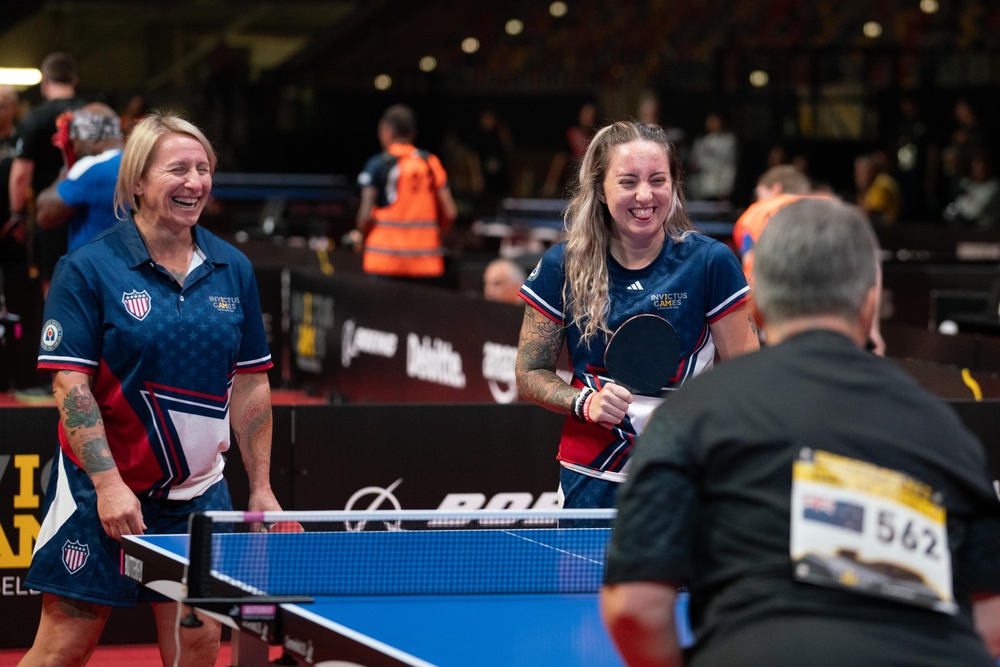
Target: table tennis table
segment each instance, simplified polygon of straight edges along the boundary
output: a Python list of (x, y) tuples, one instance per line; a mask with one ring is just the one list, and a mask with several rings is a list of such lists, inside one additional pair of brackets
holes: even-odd
[[(429, 666), (443, 667), (536, 665), (575, 667), (617, 666), (622, 664), (603, 626), (599, 612), (598, 591), (609, 528), (581, 529), (601, 532), (599, 551), (575, 552), (559, 541), (573, 535), (574, 528), (555, 528), (522, 534), (502, 527), (466, 531), (431, 531), (414, 539), (407, 532), (239, 533), (212, 536), (221, 554), (213, 557), (211, 574), (214, 595), (251, 600), (239, 613), (216, 616), (233, 629), (235, 665), (245, 667), (268, 664), (268, 644), (280, 644), (286, 656), (309, 664), (342, 667), (361, 665), (368, 667)], [(169, 598), (184, 600), (189, 535), (148, 535), (123, 537), (123, 573)], [(436, 594), (419, 582), (429, 579), (421, 573), (430, 566), (459, 584), (460, 593)], [(325, 592), (306, 603), (260, 604), (259, 595), (287, 595), (290, 587)], [(543, 574), (532, 586), (542, 593), (520, 592), (517, 574), (524, 564), (540, 556), (549, 560), (531, 565)], [(384, 559), (402, 562), (405, 581), (383, 589)], [(266, 568), (252, 577), (239, 563), (253, 552), (265, 552)], [(444, 554), (419, 546), (408, 550), (402, 546), (414, 540), (449, 540)], [(312, 539), (306, 560), (295, 546)], [(501, 561), (482, 566), (495, 553), (506, 554)], [(566, 583), (582, 574), (587, 583)]]

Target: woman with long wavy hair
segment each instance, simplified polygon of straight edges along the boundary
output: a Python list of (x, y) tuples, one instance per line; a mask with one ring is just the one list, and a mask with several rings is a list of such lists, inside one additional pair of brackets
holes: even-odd
[[(565, 211), (566, 240), (548, 250), (519, 292), (527, 303), (519, 341), (516, 374), (520, 396), (567, 416), (559, 445), (560, 491), (564, 507), (613, 507), (618, 484), (625, 479), (630, 450), (651, 411), (685, 380), (710, 368), (717, 357), (722, 360), (759, 348), (749, 303), (749, 290), (738, 259), (726, 245), (697, 232), (687, 216), (681, 184), (680, 162), (661, 126), (618, 121), (601, 129), (591, 142), (579, 170), (575, 191)], [(604, 352), (613, 330), (637, 314), (654, 314), (667, 319), (678, 333), (682, 349), (675, 374), (660, 391), (637, 395), (612, 380), (604, 367)], [(573, 376), (568, 383), (555, 372), (563, 345), (568, 347)]]

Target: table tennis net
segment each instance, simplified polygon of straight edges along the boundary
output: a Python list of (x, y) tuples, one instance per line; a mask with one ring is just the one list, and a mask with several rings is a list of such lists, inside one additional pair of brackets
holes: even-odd
[[(345, 596), (582, 593), (596, 592), (602, 584), (606, 552), (614, 510), (566, 510), (549, 512), (481, 511), (449, 512), (387, 511), (363, 512), (210, 512), (193, 516), (188, 584), (198, 589), (198, 597), (210, 597), (227, 585), (256, 596)], [(247, 532), (262, 525), (270, 526), (269, 532)], [(299, 524), (303, 532), (281, 532)]]

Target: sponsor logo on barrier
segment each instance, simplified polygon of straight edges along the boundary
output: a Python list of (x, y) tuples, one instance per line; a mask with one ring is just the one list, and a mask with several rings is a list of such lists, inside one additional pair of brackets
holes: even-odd
[(313, 373), (322, 373), (323, 363), (327, 356), (327, 332), (332, 331), (335, 323), (333, 297), (306, 292), (292, 292), (290, 299), (291, 342), (295, 351), (296, 366), (301, 370)]
[[(0, 487), (3, 497), (2, 502), (15, 510), (9, 521), (0, 526), (0, 569), (10, 569), (27, 568), (30, 563), (32, 552), (40, 530), (40, 511), (42, 490), (36, 488), (36, 479), (39, 473), (40, 457), (36, 454), (0, 454)], [(8, 578), (4, 577), (2, 595), (16, 595), (25, 593), (8, 593)], [(20, 579), (16, 578), (14, 591), (20, 590)]]
[(456, 388), (465, 388), (466, 382), (461, 357), (453, 348), (451, 343), (437, 338), (431, 339), (428, 335), (421, 338), (410, 332), (407, 336), (407, 361), (406, 368), (408, 377)]
[(487, 381), (490, 392), (494, 400), (498, 403), (512, 403), (517, 400), (518, 394), (516, 385), (515, 368), (517, 353), (517, 347), (491, 342), (486, 342), (483, 347), (483, 361), (482, 368), (483, 376)]
[(344, 368), (349, 367), (352, 360), (362, 353), (389, 358), (395, 357), (398, 346), (399, 338), (397, 334), (358, 326), (354, 320), (346, 320), (342, 329), (342, 342), (341, 361)]
[[(484, 493), (448, 493), (437, 508), (440, 511), (487, 510), (553, 510), (561, 507), (557, 491), (540, 493), (537, 498), (530, 492), (500, 492), (488, 498)], [(402, 483), (401, 477), (387, 487), (367, 486), (353, 493), (343, 508), (348, 511), (356, 510), (367, 511), (383, 509), (390, 510), (403, 510), (402, 505), (393, 493)], [(452, 519), (439, 522), (433, 520), (428, 522), (428, 527), (443, 526), (452, 527), (465, 524)], [(364, 522), (360, 522), (356, 525), (347, 525), (348, 530), (364, 531)], [(398, 522), (386, 522), (386, 530), (399, 530)], [(492, 525), (506, 525), (514, 522), (494, 519), (488, 522)], [(360, 502), (365, 498), (368, 502)], [(542, 519), (538, 523), (546, 523)]]

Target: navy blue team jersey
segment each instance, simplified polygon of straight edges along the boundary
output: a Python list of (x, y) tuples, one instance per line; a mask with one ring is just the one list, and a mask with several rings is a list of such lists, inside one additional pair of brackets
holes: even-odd
[[(749, 299), (749, 289), (738, 259), (726, 245), (701, 234), (690, 233), (680, 242), (667, 238), (658, 257), (645, 268), (633, 270), (624, 268), (608, 253), (610, 308), (607, 323), (612, 331), (628, 319), (639, 314), (655, 314), (668, 320), (677, 332), (681, 345), (680, 360), (675, 374), (663, 389), (654, 396), (636, 395), (623, 422), (610, 431), (595, 424), (582, 424), (568, 417), (562, 431), (558, 458), (563, 466), (584, 474), (614, 481), (624, 481), (630, 449), (651, 412), (669, 393), (682, 385), (684, 381), (712, 367), (716, 350), (709, 326)], [(563, 302), (562, 293), (565, 277), (565, 243), (560, 243), (547, 250), (520, 290), (520, 297), (554, 322), (566, 327), (565, 333), (573, 375), (572, 386), (580, 388), (587, 386), (598, 390), (611, 379), (603, 365), (608, 336), (599, 333), (588, 345), (581, 344), (582, 331), (569, 323), (572, 319)]]
[[(229, 400), (234, 375), (239, 372), (264, 372), (273, 366), (263, 323), (256, 281), (250, 262), (240, 251), (197, 225), (194, 229), (196, 252), (183, 288), (163, 269), (155, 266), (133, 221), (125, 219), (60, 260), (46, 301), (38, 370), (83, 372), (93, 376), (92, 391), (100, 408), (110, 449), (125, 483), (138, 495), (189, 501), (222, 479), (223, 453), (230, 447)], [(59, 442), (66, 455), (79, 465), (60, 423)]]

